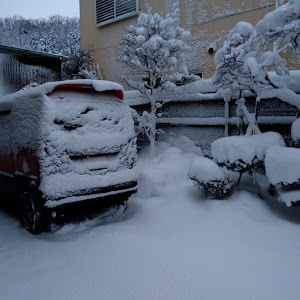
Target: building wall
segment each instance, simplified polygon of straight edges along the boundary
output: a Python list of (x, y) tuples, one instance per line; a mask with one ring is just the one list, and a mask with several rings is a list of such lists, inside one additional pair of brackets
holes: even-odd
[[(207, 49), (212, 43), (216, 43), (216, 52), (221, 46), (229, 31), (234, 27), (237, 22), (244, 21), (248, 22), (254, 25), (275, 7), (275, 1), (260, 0), (180, 0), (180, 26), (191, 31), (192, 37), (189, 42), (191, 50), (188, 56), (188, 65), (189, 71), (202, 70), (205, 78), (211, 77), (214, 73), (213, 54), (208, 54)], [(137, 16), (112, 23), (97, 28), (95, 18), (95, 0), (80, 0), (80, 18), (81, 46), (83, 50), (93, 45), (94, 50), (95, 63), (98, 63), (104, 79), (116, 81), (122, 83), (121, 75), (129, 72), (118, 58), (122, 52), (122, 37), (124, 33), (124, 28), (128, 28), (131, 24), (135, 25)], [(146, 12), (145, 6), (146, 2), (153, 8), (153, 12), (163, 13), (163, 15), (170, 12), (173, 0), (141, 0), (141, 11)]]

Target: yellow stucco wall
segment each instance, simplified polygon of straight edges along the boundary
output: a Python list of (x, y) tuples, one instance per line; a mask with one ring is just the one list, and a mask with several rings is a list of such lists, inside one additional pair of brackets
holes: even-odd
[[(237, 22), (244, 21), (248, 22), (254, 25), (267, 13), (274, 9), (274, 5), (275, 1), (261, 0), (180, 0), (180, 25), (186, 29), (191, 31), (192, 37), (189, 43), (191, 50), (188, 56), (188, 65), (189, 71), (202, 70), (205, 78), (211, 77), (214, 72), (213, 54), (207, 54), (207, 48), (211, 43), (215, 43), (217, 51), (221, 46), (228, 33), (234, 26)], [(103, 75), (104, 79), (122, 82), (121, 75), (125, 73), (129, 72), (118, 58), (122, 52), (122, 37), (124, 33), (124, 28), (128, 28), (131, 24), (135, 25), (137, 16), (132, 17), (102, 26), (103, 27), (96, 27), (95, 14), (95, 0), (80, 0), (80, 17), (81, 45), (82, 49), (86, 49), (92, 45), (94, 49), (95, 64), (98, 64)], [(145, 7), (146, 1), (151, 6), (154, 12), (165, 14), (170, 11), (173, 0), (141, 0), (141, 11), (145, 12)]]

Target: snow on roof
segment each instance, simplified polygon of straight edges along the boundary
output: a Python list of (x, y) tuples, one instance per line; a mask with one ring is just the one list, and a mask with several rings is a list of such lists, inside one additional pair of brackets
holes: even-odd
[(285, 146), (285, 142), (279, 133), (273, 132), (268, 132), (264, 133), (250, 136), (234, 136), (221, 138), (213, 142), (211, 146), (211, 152), (214, 159), (216, 161), (219, 163), (223, 163), (228, 162), (233, 163), (238, 160), (242, 160), (244, 162), (248, 164), (252, 163), (254, 159), (263, 160), (267, 149), (271, 146), (276, 145), (280, 145)]
[(281, 183), (286, 185), (294, 183), (300, 181), (300, 149), (296, 148), (275, 146), (268, 149), (266, 154), (265, 161), (266, 173), (271, 183), (275, 185)]

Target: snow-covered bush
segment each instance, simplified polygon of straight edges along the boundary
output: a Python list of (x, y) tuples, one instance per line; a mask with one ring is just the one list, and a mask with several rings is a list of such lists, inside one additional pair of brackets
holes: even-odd
[(270, 183), (276, 186), (279, 190), (279, 200), (283, 202), (288, 206), (292, 206), (294, 202), (300, 201), (300, 149), (288, 147), (275, 146), (268, 149), (266, 154), (265, 161), (266, 175), (268, 176)]
[(266, 152), (268, 148), (272, 146), (277, 145), (285, 146), (285, 142), (279, 133), (273, 132), (265, 132), (267, 133), (258, 134), (250, 136), (234, 136), (221, 138), (213, 142), (211, 147), (211, 151), (213, 158), (220, 166), (224, 166), (228, 169), (235, 172), (244, 173), (248, 171), (255, 171), (255, 168), (260, 168), (263, 164)]
[(222, 169), (212, 160), (208, 158), (204, 157), (197, 157), (192, 161), (192, 165), (188, 173), (189, 178), (194, 181), (196, 186), (203, 190), (207, 196), (212, 196), (218, 199), (222, 199), (228, 195), (232, 188), (234, 182), (230, 181), (228, 175), (224, 173)]
[(157, 13), (153, 14), (150, 7), (147, 13), (141, 13), (138, 18), (136, 26), (131, 25), (123, 37), (124, 48), (122, 61), (134, 71), (134, 76), (131, 78), (127, 76), (123, 77), (127, 84), (133, 88), (141, 92), (149, 101), (151, 105), (151, 109), (150, 113), (146, 111), (140, 118), (140, 123), (150, 141), (150, 154), (153, 158), (155, 153), (154, 142), (157, 134), (156, 127), (157, 109), (161, 107), (168, 99), (163, 100), (157, 96), (164, 91), (171, 91), (176, 89), (175, 83), (185, 78), (190, 79), (197, 78), (194, 76), (190, 76), (187, 71), (185, 54), (189, 49), (185, 41), (190, 36), (190, 32), (186, 31), (182, 28), (178, 27), (177, 24), (179, 13), (178, 2), (176, 1), (173, 6), (173, 11), (164, 18)]
[(297, 119), (293, 122), (291, 132), (293, 144), (295, 147), (300, 148), (300, 118)]
[(88, 49), (83, 51), (79, 51), (74, 54), (62, 64), (62, 76), (64, 80), (75, 79), (84, 79), (101, 80), (103, 79), (98, 65), (95, 67), (93, 62), (94, 60), (93, 51), (92, 47)]
[[(237, 111), (239, 132), (246, 119), (249, 125), (246, 136), (225, 138), (215, 141), (212, 145), (212, 155), (217, 163), (241, 174), (248, 171), (264, 171), (264, 157), (267, 149), (273, 145), (286, 146), (280, 134), (270, 133), (261, 134), (257, 124), (260, 100), (264, 99), (277, 98), (295, 107), (300, 110), (300, 95), (293, 90), (287, 79), (291, 73), (286, 67), (286, 62), (280, 55), (283, 49), (293, 48), (294, 54), (300, 58), (300, 0), (289, 0), (285, 4), (277, 2), (275, 11), (268, 13), (262, 20), (258, 22), (255, 28), (250, 24), (245, 22), (238, 23), (230, 32), (222, 47), (214, 57), (216, 69), (213, 81), (224, 95), (224, 100), (228, 102), (232, 99), (238, 99)], [(256, 97), (255, 114), (250, 114), (242, 97), (250, 92)], [(293, 141), (297, 146), (300, 136), (299, 121), (295, 121), (292, 130)], [(273, 51), (269, 50), (274, 42)], [(248, 136), (255, 133), (255, 136)]]
[(270, 147), (267, 151), (265, 159), (266, 173), (270, 181), (273, 185), (282, 184), (286, 185), (298, 182), (300, 179), (300, 149), (289, 147), (275, 146), (277, 147)]

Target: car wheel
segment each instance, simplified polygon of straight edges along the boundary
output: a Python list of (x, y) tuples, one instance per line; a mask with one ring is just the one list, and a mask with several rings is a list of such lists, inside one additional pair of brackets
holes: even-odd
[(34, 201), (34, 197), (32, 193), (28, 191), (21, 193), (21, 198), (23, 209), (21, 218), (22, 226), (31, 233), (34, 234), (38, 234), (42, 232), (45, 229), (46, 225), (43, 215), (38, 212)]

